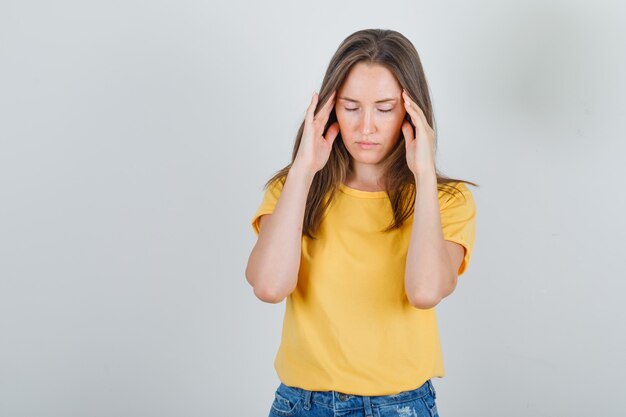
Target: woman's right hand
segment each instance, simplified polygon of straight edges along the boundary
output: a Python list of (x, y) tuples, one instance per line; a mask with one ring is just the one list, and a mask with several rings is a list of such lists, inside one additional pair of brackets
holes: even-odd
[(334, 141), (339, 132), (339, 126), (336, 121), (329, 127), (326, 133), (326, 137), (323, 136), (324, 129), (334, 105), (336, 91), (333, 91), (326, 103), (315, 116), (314, 112), (318, 102), (318, 94), (314, 93), (310, 104), (306, 112), (303, 132), (296, 157), (292, 166), (296, 165), (314, 174), (323, 168), (328, 160), (331, 152)]

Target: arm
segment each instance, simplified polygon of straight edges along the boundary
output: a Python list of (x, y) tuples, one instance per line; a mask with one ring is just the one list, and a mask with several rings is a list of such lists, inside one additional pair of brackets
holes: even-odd
[(456, 251), (455, 263), (458, 258), (458, 249), (444, 239), (438, 195), (436, 171), (434, 164), (434, 150), (435, 134), (420, 106), (412, 99), (407, 91), (403, 90), (403, 97), (406, 110), (410, 117), (412, 124), (407, 120), (402, 123), (402, 131), (405, 139), (406, 155), (408, 167), (415, 175), (416, 192), (414, 210), (414, 219), (407, 254), (405, 274), (405, 290), (410, 303), (415, 307), (421, 309), (430, 309), (439, 303), (442, 299), (453, 291), (456, 285), (458, 268), (453, 268), (451, 256), (447, 253), (449, 247)]
[(407, 255), (405, 275), (405, 287), (408, 299), (414, 307), (422, 309), (432, 308), (453, 291), (457, 282), (457, 272), (464, 255), (464, 248), (457, 243), (444, 240), (442, 230), (436, 176), (432, 174), (424, 174), (416, 177), (416, 196), (414, 218)]
[(324, 167), (329, 158), (334, 141), (339, 131), (338, 122), (332, 123), (323, 136), (326, 123), (333, 108), (335, 91), (333, 91), (319, 111), (315, 113), (318, 102), (318, 94), (314, 93), (306, 114), (299, 147), (273, 211), (271, 215), (266, 215), (260, 221), (257, 241), (250, 255), (245, 273), (248, 281), (253, 287), (255, 295), (264, 302), (279, 303), (296, 288), (300, 266), (303, 225), (307, 199), (315, 174)]
[(307, 170), (299, 169), (297, 165), (292, 165), (287, 177), (280, 196), (272, 214), (262, 216), (260, 220), (260, 229), (257, 241), (250, 255), (245, 273), (248, 282), (252, 285), (255, 295), (263, 301), (271, 303), (279, 303), (296, 288), (301, 256), (301, 249), (303, 222), (307, 197), (314, 175)]

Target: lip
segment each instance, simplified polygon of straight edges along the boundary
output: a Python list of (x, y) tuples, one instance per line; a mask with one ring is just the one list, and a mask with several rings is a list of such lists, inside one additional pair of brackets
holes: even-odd
[(368, 142), (362, 141), (364, 142), (356, 142), (358, 146), (362, 148), (363, 149), (370, 149), (374, 148), (374, 147), (379, 144), (372, 142)]

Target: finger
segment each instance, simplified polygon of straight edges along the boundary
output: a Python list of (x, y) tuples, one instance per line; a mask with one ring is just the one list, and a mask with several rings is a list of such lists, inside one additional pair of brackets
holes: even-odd
[(406, 142), (411, 141), (409, 140), (414, 140), (415, 138), (412, 126), (411, 125), (408, 121), (404, 121), (401, 128), (404, 135), (405, 141)]
[(333, 91), (325, 104), (325, 111), (329, 114), (334, 107), (336, 94), (336, 91)]
[(422, 109), (421, 108), (409, 95), (406, 91), (407, 90), (403, 90), (403, 96), (405, 97), (405, 101), (408, 101), (411, 107), (415, 110), (417, 114), (424, 118), (425, 121), (426, 119), (425, 114), (424, 114)]
[(328, 129), (326, 133), (325, 138), (329, 143), (331, 145), (332, 145), (340, 130), (339, 127), (338, 122), (334, 122)]
[(407, 104), (406, 109), (415, 128), (415, 135), (417, 136), (418, 132), (424, 132), (425, 130), (424, 126), (425, 122), (422, 117), (419, 116), (416, 111), (414, 107), (415, 106), (408, 106)]
[(417, 108), (418, 106), (414, 104), (414, 103), (406, 93), (403, 93), (403, 99), (406, 111), (408, 112), (412, 119), (415, 125), (416, 125), (419, 120), (419, 116), (417, 112)]
[(317, 104), (318, 99), (318, 95), (316, 91), (314, 93), (308, 108), (307, 108), (305, 116), (305, 119), (308, 124), (312, 124), (314, 116), (314, 111)]
[(416, 130), (420, 130), (421, 126), (421, 121), (418, 116), (415, 112), (406, 101), (405, 103), (405, 108)]
[(422, 130), (427, 123), (427, 121), (423, 112), (419, 106), (410, 98), (406, 92), (403, 93), (404, 99), (405, 107), (407, 111), (411, 117), (413, 123), (418, 129)]
[(324, 120), (324, 124), (327, 121), (328, 117), (334, 106), (335, 100), (334, 102), (335, 92), (334, 90), (328, 98), (323, 107), (321, 108), (316, 116), (316, 118), (321, 118)]

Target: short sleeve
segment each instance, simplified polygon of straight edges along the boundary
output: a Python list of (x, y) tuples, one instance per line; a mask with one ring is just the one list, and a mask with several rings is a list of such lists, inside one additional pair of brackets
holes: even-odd
[(475, 238), (475, 232), (476, 210), (475, 203), (471, 192), (464, 183), (460, 182), (453, 185), (462, 192), (453, 191), (453, 196), (446, 192), (442, 192), (440, 207), (440, 214), (444, 240), (452, 241), (461, 244), (465, 249), (465, 253), (464, 258), (458, 270), (458, 276), (462, 275), (466, 270), (469, 264), (473, 250)]
[(260, 231), (259, 222), (260, 217), (265, 214), (269, 214), (273, 213), (275, 207), (283, 187), (284, 183), (284, 179), (276, 180), (269, 185), (265, 191), (262, 201), (260, 205), (254, 214), (251, 220), (251, 224), (254, 231), (258, 237)]

